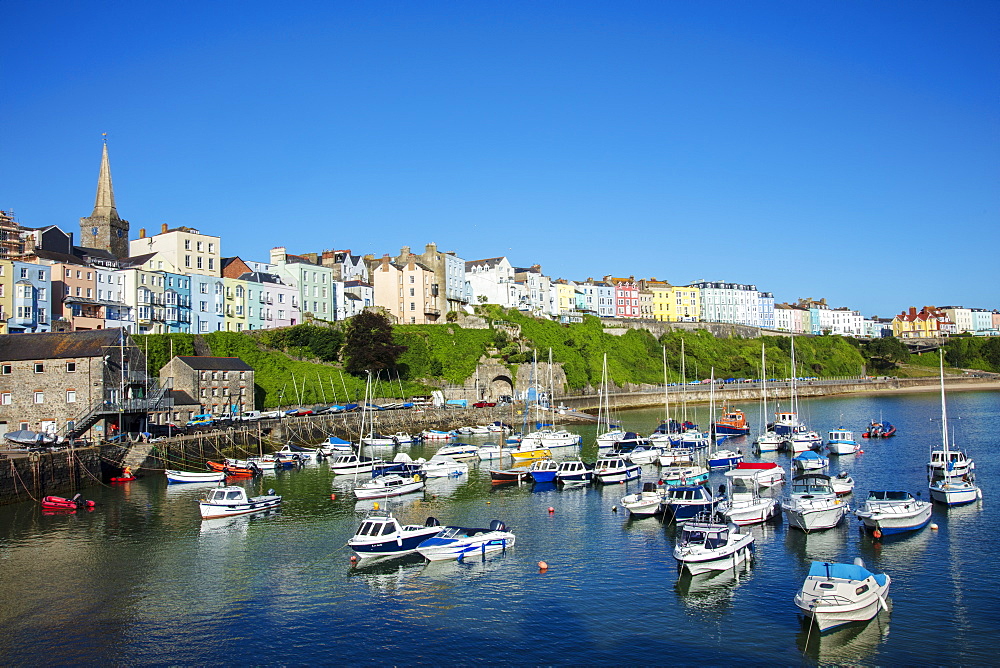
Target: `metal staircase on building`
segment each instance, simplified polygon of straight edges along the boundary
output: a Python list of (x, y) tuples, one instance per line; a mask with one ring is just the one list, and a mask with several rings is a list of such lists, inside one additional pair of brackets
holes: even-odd
[(123, 414), (148, 413), (150, 411), (167, 408), (171, 401), (168, 397), (168, 388), (151, 387), (146, 397), (116, 402), (115, 401), (105, 400), (97, 403), (76, 419), (71, 422), (72, 427), (67, 426), (65, 434), (66, 439), (70, 440), (78, 438), (89, 430), (100, 420)]

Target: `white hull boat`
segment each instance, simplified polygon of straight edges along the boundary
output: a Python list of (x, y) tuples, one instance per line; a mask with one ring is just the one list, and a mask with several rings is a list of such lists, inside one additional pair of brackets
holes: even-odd
[(754, 538), (752, 533), (742, 532), (734, 525), (720, 524), (696, 520), (684, 524), (677, 543), (674, 548), (673, 555), (678, 564), (679, 570), (686, 570), (693, 575), (714, 571), (722, 571), (736, 569), (750, 561), (752, 557)]
[(433, 517), (428, 517), (424, 525), (401, 525), (393, 516), (386, 514), (374, 514), (366, 517), (355, 534), (348, 542), (348, 546), (362, 559), (378, 557), (395, 557), (415, 552), (418, 545), (425, 540), (437, 534), (441, 528), (438, 521)]
[(694, 465), (694, 450), (687, 448), (671, 448), (662, 451), (658, 458), (658, 462), (661, 466)]
[(960, 505), (974, 502), (983, 498), (982, 490), (974, 482), (974, 462), (962, 452), (952, 449), (947, 426), (947, 415), (943, 368), (943, 355), (940, 360), (941, 396), (941, 414), (943, 449), (931, 451), (931, 460), (928, 466), (931, 479), (929, 485), (929, 493), (932, 500), (949, 506)]
[(593, 479), (600, 483), (607, 484), (616, 483), (636, 479), (641, 476), (642, 470), (640, 466), (629, 462), (619, 457), (600, 457), (595, 464), (593, 471)]
[(384, 460), (367, 457), (359, 457), (354, 454), (338, 455), (330, 464), (330, 470), (335, 475), (349, 475), (361, 473), (371, 473), (376, 467), (385, 466)]
[(837, 496), (844, 496), (852, 494), (855, 484), (854, 479), (845, 471), (831, 478), (831, 486)]
[(934, 480), (929, 486), (929, 493), (932, 500), (949, 506), (960, 505), (974, 502), (983, 498), (981, 489), (971, 481), (960, 478), (947, 477)]
[(504, 551), (515, 544), (515, 535), (507, 530), (503, 522), (494, 519), (488, 528), (469, 528), (453, 526), (444, 527), (438, 534), (425, 540), (417, 547), (417, 551), (429, 561), (460, 560), (470, 557), (479, 557), (493, 552)]
[(630, 512), (633, 516), (640, 517), (647, 517), (658, 514), (663, 513), (663, 494), (654, 483), (644, 483), (642, 491), (633, 494), (627, 495), (621, 499), (621, 505)]
[(778, 450), (785, 439), (773, 431), (769, 431), (758, 437), (755, 443), (758, 452), (774, 452)]
[(426, 430), (420, 433), (423, 440), (448, 440), (453, 437), (453, 433), (449, 431), (448, 432), (436, 430)]
[(729, 522), (742, 526), (764, 522), (771, 518), (775, 515), (777, 506), (776, 499), (769, 497), (761, 497), (759, 493), (760, 485), (757, 479), (758, 472), (763, 469), (743, 468), (739, 468), (726, 472), (727, 481), (727, 500), (718, 505), (718, 509)]
[(792, 463), (795, 469), (802, 472), (822, 470), (828, 466), (829, 460), (823, 457), (811, 450), (807, 450), (792, 458)]
[(428, 478), (453, 477), (458, 477), (468, 473), (469, 467), (467, 463), (458, 461), (450, 457), (435, 454), (431, 459), (425, 462), (421, 463), (421, 472)]
[(830, 431), (828, 435), (827, 448), (829, 454), (841, 456), (856, 454), (859, 448), (858, 444), (853, 438), (853, 432), (842, 427), (839, 429)]
[(404, 477), (394, 473), (378, 476), (355, 487), (353, 491), (357, 499), (374, 499), (398, 496), (422, 490), (424, 486), (423, 477), (418, 474), (411, 477)]
[(260, 512), (279, 507), (282, 499), (281, 495), (274, 495), (271, 489), (267, 495), (249, 498), (244, 487), (232, 486), (215, 488), (207, 494), (205, 499), (199, 502), (199, 507), (202, 519), (212, 519)]
[(442, 447), (434, 454), (439, 456), (449, 457), (456, 460), (467, 459), (471, 459), (477, 457), (479, 447), (474, 445), (458, 443), (459, 444), (447, 445)]
[(165, 470), (168, 483), (214, 483), (223, 481), (225, 477), (225, 472), (195, 472), (172, 470)]
[(808, 617), (814, 621), (821, 632), (852, 622), (867, 621), (873, 618), (883, 609), (888, 609), (887, 597), (891, 580), (887, 574), (871, 574), (860, 559), (856, 559), (854, 564), (812, 562), (808, 575), (801, 588), (794, 598), (795, 605)]
[(789, 525), (807, 532), (828, 529), (837, 525), (850, 508), (847, 504), (838, 499), (831, 486), (829, 477), (821, 474), (806, 474), (793, 478), (791, 495), (781, 505)]
[(897, 491), (872, 490), (862, 507), (855, 511), (855, 515), (862, 521), (866, 529), (872, 533), (878, 531), (880, 535), (889, 535), (917, 530), (928, 524), (932, 513), (932, 503), (915, 499), (909, 492)]

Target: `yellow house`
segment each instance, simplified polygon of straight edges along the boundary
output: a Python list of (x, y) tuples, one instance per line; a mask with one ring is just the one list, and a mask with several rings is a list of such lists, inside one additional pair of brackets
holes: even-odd
[(556, 289), (558, 309), (559, 313), (564, 313), (575, 310), (577, 306), (576, 301), (576, 297), (577, 289), (574, 283), (562, 279), (552, 282)]
[(892, 323), (893, 335), (898, 338), (934, 338), (955, 333), (956, 327), (945, 312), (933, 306), (925, 306), (918, 312), (914, 307), (910, 307), (908, 311), (904, 311), (894, 317)]
[(654, 279), (649, 279), (640, 282), (643, 289), (649, 291), (652, 296), (652, 318), (657, 321), (665, 322), (698, 321), (700, 310), (700, 291), (697, 287), (687, 286), (674, 286), (665, 281), (658, 281)]
[(11, 317), (13, 305), (12, 299), (13, 291), (13, 263), (9, 260), (0, 260), (0, 334), (7, 334), (7, 320)]
[(224, 277), (225, 302), (224, 313), (224, 331), (240, 332), (248, 330), (248, 314), (249, 302), (247, 281), (236, 278)]

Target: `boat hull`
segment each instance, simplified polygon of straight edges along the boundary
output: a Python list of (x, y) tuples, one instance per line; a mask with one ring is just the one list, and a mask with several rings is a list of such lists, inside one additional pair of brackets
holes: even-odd
[(732, 549), (716, 555), (692, 553), (685, 554), (680, 548), (675, 548), (674, 555), (678, 563), (678, 570), (686, 570), (692, 575), (737, 569), (750, 561), (752, 557), (752, 547), (753, 539), (750, 535), (750, 540), (742, 543)]
[(789, 526), (808, 532), (829, 529), (838, 525), (849, 508), (847, 504), (841, 503), (837, 503), (824, 507), (817, 506), (806, 507), (800, 506), (792, 507), (787, 505), (783, 506), (784, 513)]
[(963, 505), (974, 502), (982, 498), (982, 493), (980, 489), (974, 485), (970, 486), (962, 484), (944, 484), (930, 487), (929, 492), (932, 501), (950, 506)]
[(168, 482), (176, 484), (183, 483), (212, 483), (224, 481), (225, 473), (221, 472), (190, 472), (171, 470), (165, 471)]
[(257, 497), (238, 503), (212, 503), (200, 502), (199, 507), (202, 519), (213, 519), (260, 512), (280, 507), (282, 496), (266, 496), (264, 497)]
[(640, 478), (642, 470), (640, 466), (634, 465), (623, 469), (596, 471), (593, 472), (593, 479), (603, 484), (609, 484), (627, 481)]
[(433, 538), (424, 541), (417, 549), (420, 554), (430, 561), (461, 560), (470, 557), (476, 557), (505, 550), (515, 544), (515, 538), (513, 534), (505, 532), (501, 535), (496, 535), (483, 539), (472, 541), (444, 540)]
[(777, 505), (775, 500), (770, 498), (760, 498), (750, 502), (734, 502), (727, 507), (723, 507), (722, 511), (727, 520), (740, 526), (762, 523), (774, 517), (777, 511)]

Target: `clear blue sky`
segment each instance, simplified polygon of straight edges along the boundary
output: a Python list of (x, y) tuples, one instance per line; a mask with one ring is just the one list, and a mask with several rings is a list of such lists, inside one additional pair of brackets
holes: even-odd
[(107, 131), (118, 210), (133, 228), (186, 225), (223, 237), (223, 253), (261, 260), (278, 244), (294, 253), (339, 248), (379, 255), (432, 241), (468, 260), (507, 255), (515, 265), (541, 264), (546, 274), (575, 280), (607, 274), (665, 279), (680, 284), (703, 278), (753, 283), (784, 301), (809, 296), (883, 316), (924, 304), (1000, 307), (1000, 49), (999, 2), (284, 2), (43, 2), (8, 0), (0, 6), (4, 37), (0, 115), (0, 204), (27, 226), (56, 224), (74, 232), (93, 206), (102, 132)]

